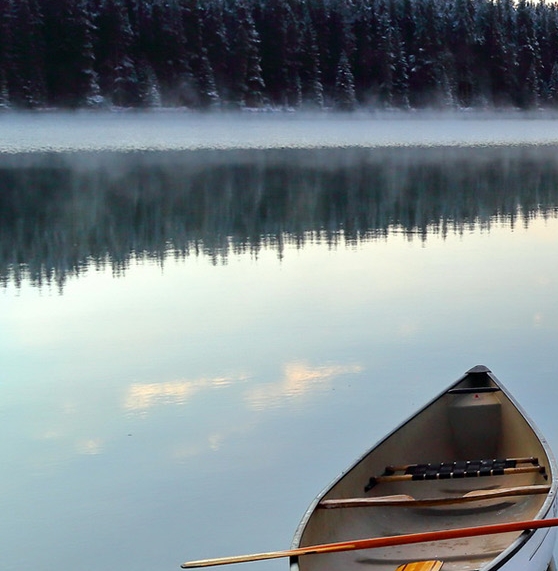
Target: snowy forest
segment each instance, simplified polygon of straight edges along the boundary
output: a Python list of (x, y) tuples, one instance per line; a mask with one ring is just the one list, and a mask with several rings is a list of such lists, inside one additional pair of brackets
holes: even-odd
[(327, 108), (350, 110), (357, 108), (406, 109), (434, 106), (446, 108), (479, 107), (533, 108), (558, 106), (558, 6), (550, 3), (507, 0), (0, 0), (0, 108), (183, 107), (217, 109), (244, 108), (280, 109)]

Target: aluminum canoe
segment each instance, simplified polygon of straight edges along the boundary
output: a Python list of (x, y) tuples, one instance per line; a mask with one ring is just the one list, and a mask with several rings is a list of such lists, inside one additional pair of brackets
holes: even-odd
[[(292, 548), (352, 540), (556, 517), (557, 468), (553, 455), (545, 439), (512, 396), (487, 367), (477, 365), (374, 446), (315, 499), (305, 514), (295, 534)], [(551, 564), (556, 533), (554, 527), (541, 529), (340, 553), (314, 554), (290, 559), (290, 571), (382, 571), (438, 569), (445, 571), (545, 571)], [(428, 567), (428, 561), (438, 561), (437, 566)]]

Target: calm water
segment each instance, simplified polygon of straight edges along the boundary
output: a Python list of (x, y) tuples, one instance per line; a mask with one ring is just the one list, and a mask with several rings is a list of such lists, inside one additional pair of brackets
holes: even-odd
[[(216, 119), (164, 114), (0, 116), (0, 415), (2, 468), (0, 475), (0, 566), (1, 570), (148, 571), (177, 569), (183, 560), (286, 548), (302, 514), (316, 493), (372, 444), (474, 364), (485, 363), (509, 387), (558, 452), (558, 425), (555, 420), (558, 322), (558, 122), (546, 119), (387, 119), (260, 117)], [(287, 569), (286, 560), (250, 565), (254, 571)]]

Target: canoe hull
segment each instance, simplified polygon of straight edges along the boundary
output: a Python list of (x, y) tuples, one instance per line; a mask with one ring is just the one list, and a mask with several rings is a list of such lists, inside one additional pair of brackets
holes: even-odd
[[(544, 439), (513, 398), (486, 367), (478, 366), (471, 370), (371, 449), (316, 498), (301, 521), (293, 542), (293, 548), (316, 544), (497, 523), (554, 517), (556, 510), (555, 460)], [(542, 529), (532, 532), (500, 534), (464, 540), (456, 540), (335, 554), (310, 555), (291, 560), (291, 571), (351, 571), (364, 568), (368, 571), (393, 571), (402, 563), (435, 559), (445, 561), (441, 571), (473, 571), (480, 568), (484, 571), (545, 571), (551, 561), (555, 538), (555, 529)], [(340, 500), (359, 497), (380, 498), (397, 494), (419, 499), (440, 497), (450, 499), (449, 505), (385, 506), (331, 509), (320, 509), (321, 500)], [(459, 497), (478, 491), (528, 486), (539, 487), (543, 484), (548, 487), (548, 494), (480, 500), (461, 504)], [(521, 458), (512, 469), (500, 473), (500, 464), (484, 465), (476, 474), (459, 472), (464, 460), (469, 468), (477, 465), (477, 459)]]
[(553, 552), (555, 544), (556, 531), (553, 527), (548, 529), (541, 529), (531, 534), (531, 536), (516, 552), (508, 554), (500, 563), (496, 562), (489, 569), (496, 571), (544, 571), (550, 566), (553, 556)]

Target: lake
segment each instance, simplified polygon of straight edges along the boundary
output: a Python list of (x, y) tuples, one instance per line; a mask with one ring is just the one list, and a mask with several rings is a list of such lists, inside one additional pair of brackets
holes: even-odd
[[(0, 476), (0, 566), (1, 570), (146, 571), (177, 569), (184, 560), (289, 548), (296, 526), (314, 496), (365, 450), (475, 364), (486, 364), (510, 390), (558, 452), (558, 425), (555, 420), (558, 322), (558, 120), (538, 115), (447, 116), (250, 114), (223, 116), (161, 111), (154, 113), (49, 113), (0, 115), (0, 408), (2, 469)], [(250, 564), (253, 571), (287, 570), (286, 560)]]

